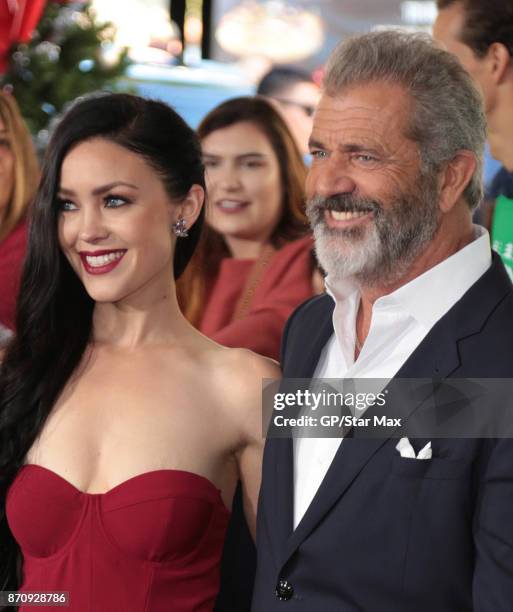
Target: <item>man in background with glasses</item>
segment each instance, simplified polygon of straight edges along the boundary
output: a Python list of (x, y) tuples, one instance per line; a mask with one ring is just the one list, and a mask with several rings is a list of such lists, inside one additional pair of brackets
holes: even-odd
[(271, 69), (262, 79), (257, 88), (257, 94), (265, 96), (275, 103), (295, 138), (301, 152), (305, 159), (308, 166), (310, 162), (308, 146), (308, 140), (312, 130), (314, 112), (320, 96), (320, 90), (308, 72), (295, 67), (283, 66)]

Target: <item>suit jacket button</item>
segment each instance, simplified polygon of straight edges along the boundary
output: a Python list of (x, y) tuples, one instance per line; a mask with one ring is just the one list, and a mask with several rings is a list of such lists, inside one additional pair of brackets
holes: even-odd
[(280, 580), (277, 585), (275, 591), (277, 598), (281, 601), (286, 601), (291, 599), (293, 595), (294, 591), (293, 586), (286, 580)]

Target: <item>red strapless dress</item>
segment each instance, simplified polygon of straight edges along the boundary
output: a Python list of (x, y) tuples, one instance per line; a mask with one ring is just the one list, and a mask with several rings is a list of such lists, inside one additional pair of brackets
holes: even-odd
[[(7, 516), (10, 527), (21, 548), (23, 556), (23, 580), (19, 591), (69, 591), (70, 606), (66, 608), (50, 606), (44, 610), (67, 610), (75, 612), (209, 612), (213, 609), (218, 589), (220, 561), (229, 515), (217, 488), (206, 478), (190, 472), (175, 470), (158, 470), (135, 476), (103, 494), (83, 493), (57, 474), (43, 467), (29, 464), (22, 467), (9, 489), (7, 500)], [(34, 609), (21, 606), (20, 612)]]

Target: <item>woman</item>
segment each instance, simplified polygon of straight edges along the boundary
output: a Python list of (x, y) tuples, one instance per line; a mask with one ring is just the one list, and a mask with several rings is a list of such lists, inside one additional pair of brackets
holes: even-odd
[[(128, 95), (116, 94), (82, 101), (72, 108), (57, 128), (46, 155), (30, 228), (28, 255), (23, 274), (17, 313), (17, 334), (7, 350), (0, 377), (0, 570), (0, 590), (70, 591), (70, 610), (104, 612), (118, 610), (141, 612), (211, 610), (218, 588), (219, 560), (234, 489), (239, 476), (244, 484), (244, 500), (249, 524), (254, 526), (261, 457), (261, 378), (277, 376), (275, 365), (247, 351), (228, 350), (203, 337), (180, 315), (173, 281), (182, 273), (194, 249), (201, 229), (204, 184), (200, 145), (189, 127), (165, 104)], [(20, 552), (23, 572), (15, 573)]]
[(206, 170), (209, 209), (207, 219), (209, 227), (202, 240), (190, 266), (179, 285), (179, 298), (188, 319), (207, 335), (225, 346), (249, 348), (263, 355), (278, 359), (280, 342), (285, 322), (294, 309), (313, 294), (314, 259), (312, 253), (312, 244), (303, 210), (304, 205), (303, 190), (306, 171), (299, 151), (281, 116), (264, 98), (234, 98), (222, 104), (208, 114), (198, 128)]
[(26, 242), (26, 224), (25, 219), (28, 206), (34, 196), (37, 187), (39, 171), (37, 160), (29, 133), (21, 116), (17, 105), (12, 95), (0, 91), (0, 328), (13, 329), (16, 298), (22, 261), (25, 254)]

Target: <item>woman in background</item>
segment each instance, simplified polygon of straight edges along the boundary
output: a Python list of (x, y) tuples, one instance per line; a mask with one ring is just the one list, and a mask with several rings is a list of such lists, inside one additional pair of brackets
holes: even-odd
[(207, 228), (188, 269), (179, 283), (179, 301), (188, 319), (209, 337), (225, 346), (249, 348), (258, 353), (278, 360), (281, 337), (287, 318), (300, 303), (312, 296), (315, 265), (308, 225), (304, 213), (304, 198), (303, 193), (306, 170), (295, 142), (279, 113), (262, 97), (231, 99), (217, 107), (204, 118), (197, 130), (201, 140), (207, 180)]
[(223, 348), (195, 330), (179, 311), (174, 279), (180, 276), (194, 251), (203, 221), (204, 172), (197, 135), (166, 104), (122, 94), (113, 94), (82, 101), (73, 107), (58, 126), (46, 152), (41, 184), (31, 215), (28, 256), (24, 268), (17, 310), (17, 331), (0, 368), (0, 590), (70, 591), (69, 611), (123, 612), (211, 612), (219, 586), (219, 563), (236, 481), (242, 478), (244, 505), (250, 527), (254, 527), (261, 466), (261, 379), (280, 374), (274, 363), (250, 352)]
[[(14, 322), (15, 305), (22, 263), (26, 248), (26, 217), (27, 209), (34, 196), (38, 184), (39, 172), (38, 164), (30, 135), (22, 118), (15, 100), (12, 95), (0, 91), (0, 327), (14, 329)], [(1, 337), (8, 337), (4, 330)]]

